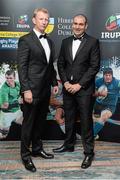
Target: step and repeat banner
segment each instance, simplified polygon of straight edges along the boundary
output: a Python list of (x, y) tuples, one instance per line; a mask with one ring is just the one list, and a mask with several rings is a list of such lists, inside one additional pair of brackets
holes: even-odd
[[(1, 0), (0, 7), (0, 140), (6, 140), (12, 126), (16, 126), (18, 128), (13, 131), (10, 139), (13, 140), (20, 131), (22, 120), (22, 100), (19, 94), (20, 88), (17, 70), (17, 59), (16, 57), (17, 53), (18, 41), (20, 37), (32, 30), (33, 26), (32, 21), (31, 22), (33, 12), (35, 8), (43, 7), (48, 9), (50, 13), (50, 21), (46, 31), (55, 43), (56, 53), (56, 61), (58, 56), (62, 39), (72, 35), (71, 27), (73, 15), (81, 13), (84, 14), (88, 17), (88, 28), (87, 33), (94, 36), (99, 39), (101, 51), (101, 67), (99, 72), (96, 77), (96, 90), (100, 94), (96, 98), (93, 112), (94, 126), (94, 135), (96, 139), (102, 140), (120, 142), (120, 1), (118, 0), (81, 0), (60, 0), (62, 1), (54, 0), (20, 0), (22, 1), (14, 0)], [(62, 86), (58, 75), (59, 89), (60, 89), (59, 94), (55, 97), (51, 96), (50, 104), (47, 119), (49, 122), (54, 120), (55, 124), (56, 108), (60, 105), (62, 105)], [(60, 126), (62, 132), (65, 133), (64, 124), (64, 115), (63, 117), (57, 122)], [(80, 119), (78, 118), (76, 123), (80, 123)], [(63, 109), (58, 112), (60, 113), (64, 113)], [(11, 85), (15, 83), (15, 89)], [(54, 135), (53, 139), (57, 139)]]

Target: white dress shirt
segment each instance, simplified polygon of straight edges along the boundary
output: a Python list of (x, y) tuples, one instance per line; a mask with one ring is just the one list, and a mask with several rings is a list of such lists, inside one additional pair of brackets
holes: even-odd
[(79, 40), (73, 40), (72, 46), (72, 50), (73, 60), (74, 60), (76, 53), (81, 43), (81, 41)]
[(41, 39), (39, 38), (41, 34), (40, 32), (36, 31), (36, 29), (33, 29), (33, 30), (37, 36), (44, 49), (46, 55), (47, 61), (49, 64), (50, 54), (50, 49), (47, 39), (43, 37)]

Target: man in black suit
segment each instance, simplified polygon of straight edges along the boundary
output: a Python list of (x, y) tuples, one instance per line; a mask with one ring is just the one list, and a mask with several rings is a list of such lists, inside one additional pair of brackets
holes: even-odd
[(59, 57), (58, 62), (58, 68), (59, 74), (63, 84), (63, 100), (65, 115), (65, 127), (66, 135), (64, 143), (60, 148), (53, 149), (54, 153), (69, 152), (75, 151), (74, 150), (75, 124), (75, 120), (76, 110), (79, 112), (80, 116), (82, 141), (84, 150), (85, 157), (82, 163), (81, 168), (87, 168), (91, 165), (94, 155), (94, 146), (93, 123), (92, 117), (93, 103), (93, 95), (95, 87), (95, 76), (99, 69), (100, 59), (100, 55), (99, 44), (98, 40), (86, 34), (85, 32), (88, 26), (87, 21), (87, 17), (81, 14), (77, 14), (79, 15), (74, 16), (73, 20), (72, 29), (74, 35), (63, 40), (62, 43)]
[[(45, 33), (45, 30), (49, 22), (49, 14), (47, 10), (48, 9), (41, 8), (35, 9), (32, 20), (34, 25), (32, 32), (20, 38), (18, 45), (18, 72), (20, 81), (21, 89), (21, 93), (23, 97), (23, 115), (24, 117), (22, 125), (21, 140), (21, 155), (22, 161), (26, 169), (32, 172), (36, 172), (36, 168), (33, 163), (31, 158), (31, 154), (35, 157), (39, 156), (46, 159), (49, 159), (55, 157), (51, 154), (44, 152), (42, 143), (41, 136), (43, 129), (44, 122), (45, 122), (48, 110), (50, 96), (51, 88), (51, 84), (53, 87), (53, 92), (54, 94), (58, 92), (58, 87), (56, 77), (56, 72), (54, 69), (53, 63), (55, 59), (55, 55), (53, 42), (49, 38)], [(29, 147), (32, 142), (32, 153), (30, 152)]]

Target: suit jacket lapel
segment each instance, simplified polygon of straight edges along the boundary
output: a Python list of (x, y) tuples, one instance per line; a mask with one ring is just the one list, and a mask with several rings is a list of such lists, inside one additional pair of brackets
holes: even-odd
[[(30, 32), (32, 33), (32, 37), (37, 46), (41, 49), (39, 50), (43, 52), (40, 53), (44, 54), (45, 58), (46, 56), (45, 51), (41, 43), (38, 38), (34, 32), (35, 31)], [(47, 59), (46, 57), (46, 61), (47, 63)]]
[[(86, 34), (85, 35), (85, 36), (82, 41), (76, 53), (74, 60), (74, 62), (77, 56), (80, 52), (81, 50), (84, 46), (87, 41)], [(72, 37), (68, 40), (71, 42), (68, 43), (69, 45), (68, 49), (69, 48), (70, 57), (71, 57), (70, 61), (72, 64), (73, 61), (72, 48), (73, 37), (71, 36)]]
[[(78, 54), (79, 54), (81, 50), (84, 46), (87, 40), (88, 39), (84, 38), (83, 39), (76, 53), (75, 58), (76, 58)], [(74, 60), (75, 60), (75, 59), (74, 58)]]
[(42, 48), (44, 52), (44, 47), (43, 49), (42, 45), (39, 40), (37, 36), (34, 32), (33, 30), (32, 33), (32, 37), (34, 41), (41, 50)]

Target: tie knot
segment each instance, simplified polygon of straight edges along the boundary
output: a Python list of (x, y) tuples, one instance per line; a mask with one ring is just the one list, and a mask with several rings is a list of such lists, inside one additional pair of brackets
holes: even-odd
[(74, 36), (73, 39), (76, 40), (80, 40), (80, 42), (83, 38), (83, 35), (82, 37), (78, 37)]
[(39, 39), (44, 38), (46, 38), (46, 34), (41, 34), (39, 37)]

